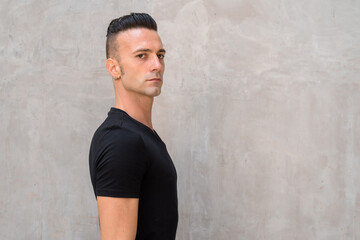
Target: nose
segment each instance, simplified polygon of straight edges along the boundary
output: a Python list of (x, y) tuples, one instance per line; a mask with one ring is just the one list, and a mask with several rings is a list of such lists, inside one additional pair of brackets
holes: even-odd
[(155, 57), (154, 55), (151, 65), (151, 71), (154, 72), (160, 71), (161, 67), (162, 67), (162, 63), (161, 63), (159, 58), (155, 53)]

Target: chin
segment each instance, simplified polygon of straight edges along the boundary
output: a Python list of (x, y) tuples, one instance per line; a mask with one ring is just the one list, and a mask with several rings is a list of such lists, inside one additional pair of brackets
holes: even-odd
[(153, 94), (154, 98), (155, 97), (160, 95), (161, 93), (161, 91), (159, 91)]
[(159, 96), (161, 93), (161, 89), (151, 89), (150, 91), (150, 88), (148, 92), (147, 90), (145, 93), (145, 95), (153, 97)]

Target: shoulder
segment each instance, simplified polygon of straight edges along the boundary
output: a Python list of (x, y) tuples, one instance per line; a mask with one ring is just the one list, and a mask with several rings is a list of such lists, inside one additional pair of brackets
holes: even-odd
[(107, 118), (100, 126), (96, 131), (93, 137), (91, 147), (92, 151), (101, 152), (112, 150), (113, 151), (126, 151), (128, 152), (140, 150), (145, 148), (144, 142), (141, 135), (117, 119)]

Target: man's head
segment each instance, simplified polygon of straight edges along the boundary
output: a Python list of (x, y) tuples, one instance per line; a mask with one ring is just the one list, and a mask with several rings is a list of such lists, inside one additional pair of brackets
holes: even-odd
[(106, 66), (114, 81), (115, 90), (124, 94), (128, 93), (153, 97), (159, 95), (161, 91), (162, 79), (165, 67), (164, 59), (165, 51), (163, 48), (161, 40), (157, 32), (157, 27), (156, 23), (150, 15), (144, 14), (133, 13), (113, 20), (108, 27), (106, 51), (107, 49), (107, 57)]
[(121, 32), (134, 28), (145, 28), (151, 30), (157, 31), (157, 25), (154, 19), (149, 15), (145, 13), (132, 13), (129, 15), (125, 15), (121, 17), (112, 20), (108, 27), (107, 31), (106, 50), (106, 59), (111, 57), (116, 58), (115, 53), (116, 55), (117, 47), (116, 36)]

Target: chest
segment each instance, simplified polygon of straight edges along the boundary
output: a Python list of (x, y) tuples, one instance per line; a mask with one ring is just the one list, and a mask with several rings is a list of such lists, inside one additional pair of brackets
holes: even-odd
[(166, 146), (158, 136), (153, 137), (145, 140), (145, 144), (148, 155), (147, 154), (149, 164), (148, 173), (148, 177), (162, 181), (176, 181), (177, 176), (176, 169), (172, 160), (167, 150)]

